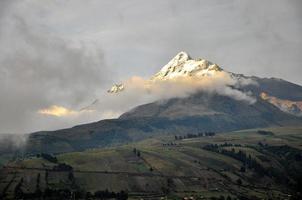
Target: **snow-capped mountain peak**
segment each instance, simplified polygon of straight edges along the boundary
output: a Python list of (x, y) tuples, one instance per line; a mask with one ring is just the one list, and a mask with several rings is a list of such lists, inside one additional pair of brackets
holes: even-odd
[[(205, 59), (197, 58), (199, 59), (192, 59), (186, 52), (182, 51), (181, 51), (164, 66), (162, 68), (160, 71), (150, 78), (149, 83), (152, 84), (152, 82), (161, 81), (171, 80), (179, 78), (185, 78), (190, 77), (199, 78), (213, 76), (219, 72), (225, 71), (217, 65)], [(116, 84), (112, 86), (113, 87), (107, 91), (110, 93), (117, 93), (122, 91), (127, 88), (122, 84)]]
[(191, 57), (185, 52), (180, 52), (170, 61), (157, 73), (150, 79), (153, 80), (165, 80), (172, 79), (180, 77), (193, 76), (210, 76), (214, 74), (218, 71), (222, 71), (222, 69), (216, 64), (211, 63), (211, 62), (204, 59), (191, 59)]

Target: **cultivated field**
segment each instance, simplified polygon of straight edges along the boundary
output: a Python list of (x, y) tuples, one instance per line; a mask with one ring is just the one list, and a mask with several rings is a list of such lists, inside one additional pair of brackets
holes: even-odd
[(196, 199), (231, 199), (289, 199), (299, 195), (296, 190), (301, 186), (302, 168), (302, 127), (276, 127), (274, 128), (246, 130), (227, 133), (222, 133), (211, 136), (200, 136), (179, 139), (174, 136), (156, 137), (147, 139), (137, 143), (131, 143), (114, 148), (92, 149), (81, 152), (77, 152), (54, 155), (56, 161), (42, 156), (33, 156), (17, 159), (8, 163), (1, 171), (0, 180), (0, 190), (3, 199), (12, 199), (20, 193), (32, 195), (33, 198), (38, 198), (37, 190), (42, 194), (48, 189), (53, 191), (66, 190), (72, 197), (86, 198), (87, 194), (93, 194), (98, 191), (108, 191), (117, 193), (124, 190), (130, 199), (159, 199), (163, 197), (170, 199), (180, 199), (184, 197), (192, 197)]

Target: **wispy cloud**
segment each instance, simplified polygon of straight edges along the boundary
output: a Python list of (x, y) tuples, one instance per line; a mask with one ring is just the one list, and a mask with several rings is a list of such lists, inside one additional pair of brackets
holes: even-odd
[(68, 109), (64, 107), (55, 105), (51, 106), (51, 107), (39, 110), (38, 113), (44, 115), (50, 115), (58, 117), (62, 117), (67, 116), (79, 114), (79, 112), (74, 110)]

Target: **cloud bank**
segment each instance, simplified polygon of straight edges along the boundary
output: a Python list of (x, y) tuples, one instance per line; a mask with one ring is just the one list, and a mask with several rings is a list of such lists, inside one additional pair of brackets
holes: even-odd
[[(121, 102), (115, 95), (108, 96), (106, 91), (113, 83), (128, 79), (137, 74), (141, 75), (143, 80), (153, 74), (167, 62), (168, 58), (180, 51), (186, 51), (195, 57), (202, 57), (223, 65), (225, 70), (251, 75), (280, 77), (301, 84), (302, 40), (302, 16), (300, 0), (284, 1), (280, 0), (254, 1), (229, 0), (224, 2), (213, 0), (190, 0), (186, 3), (180, 0), (154, 1), (144, 1), (136, 0), (122, 1), (114, 0), (108, 1), (92, 0), (88, 1), (76, 0), (71, 1), (57, 0), (0, 0), (0, 133), (23, 133), (41, 130), (51, 130), (68, 127), (78, 124), (114, 117), (134, 106), (133, 102), (144, 103), (156, 98), (170, 96), (163, 91), (154, 91), (157, 95), (146, 94), (139, 97), (129, 93), (136, 93), (137, 88), (120, 95), (126, 102)], [(99, 99), (97, 111), (59, 117), (52, 115), (42, 115), (37, 112), (55, 105), (77, 112), (95, 100)], [(248, 98), (232, 88), (221, 88), (218, 83), (216, 91), (243, 99)], [(178, 96), (177, 91), (171, 91), (171, 96)], [(170, 85), (161, 85), (161, 87), (170, 89)], [(189, 94), (191, 89), (183, 89)], [(181, 88), (185, 86), (172, 86)]]
[[(34, 8), (29, 8), (30, 4), (11, 1), (13, 3), (7, 3), (7, 9), (11, 11), (1, 18), (0, 25), (0, 92), (1, 96), (0, 109), (0, 133), (24, 133), (33, 131), (58, 128), (70, 126), (83, 120), (59, 120), (49, 117), (42, 117), (37, 111), (48, 107), (52, 105), (59, 105), (63, 107), (77, 108), (85, 105), (97, 96), (98, 90), (107, 79), (108, 71), (104, 59), (104, 53), (100, 46), (96, 46), (92, 43), (87, 43), (76, 42), (53, 35), (48, 29), (37, 30), (42, 27), (33, 24), (33, 19), (29, 17), (24, 17), (21, 8), (35, 12)], [(53, 107), (50, 109), (40, 111), (50, 113), (51, 109), (55, 110), (57, 115), (65, 113), (76, 113), (57, 107)], [(1, 8), (5, 3), (1, 2)]]
[(197, 92), (209, 92), (216, 93), (220, 95), (228, 96), (237, 100), (244, 101), (252, 104), (256, 101), (254, 97), (235, 88), (236, 87), (252, 84), (257, 84), (257, 83), (247, 78), (243, 82), (242, 78), (240, 81), (232, 78), (229, 73), (223, 71), (217, 72), (214, 76), (196, 77), (192, 77), (176, 78), (171, 80), (159, 81), (154, 81), (146, 80), (141, 77), (133, 77), (125, 82), (125, 86), (126, 90), (130, 90), (129, 93), (135, 96), (137, 96), (144, 93), (150, 96), (153, 101), (156, 100), (173, 98), (182, 97), (186, 97)]

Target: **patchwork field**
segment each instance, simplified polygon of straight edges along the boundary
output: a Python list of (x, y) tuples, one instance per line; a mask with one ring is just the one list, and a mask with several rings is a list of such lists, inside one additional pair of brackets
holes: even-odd
[(302, 127), (277, 127), (275, 128), (245, 130), (227, 133), (222, 133), (211, 136), (197, 136), (180, 139), (174, 136), (156, 137), (147, 139), (137, 143), (132, 143), (114, 148), (96, 149), (91, 149), (81, 152), (76, 152), (46, 156), (33, 156), (16, 159), (8, 163), (1, 169), (0, 180), (0, 191), (3, 199), (13, 199), (21, 195), (25, 198), (39, 198), (49, 191), (53, 192), (64, 191), (68, 198), (89, 199), (102, 198), (95, 195), (97, 191), (104, 191), (118, 193), (125, 192), (129, 199), (158, 199), (162, 198), (175, 199), (181, 199), (185, 197), (191, 197), (195, 199), (291, 199), (299, 197), (298, 189), (301, 185), (302, 169)]

